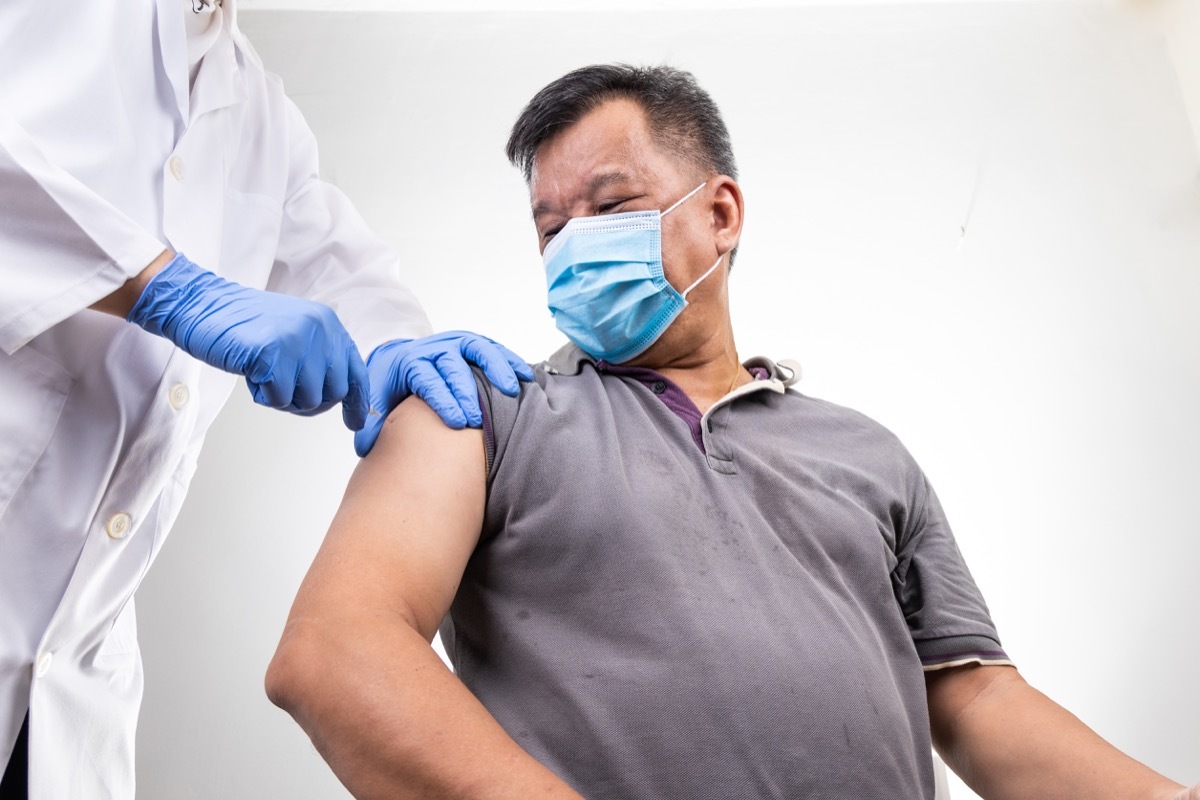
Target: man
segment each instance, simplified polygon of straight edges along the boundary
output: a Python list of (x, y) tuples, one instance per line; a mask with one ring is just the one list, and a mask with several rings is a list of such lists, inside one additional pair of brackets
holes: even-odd
[(204, 434), (240, 374), (259, 403), (301, 414), (315, 414), (340, 403), (360, 454), (369, 451), (389, 409), (411, 390), (421, 393), (451, 425), (481, 424), (475, 382), (464, 357), (485, 368), (503, 389), (516, 393), (521, 360), (483, 337), (461, 333), (433, 336), (420, 305), (399, 280), (397, 254), (373, 235), (342, 193), (319, 180), (315, 141), (303, 120), (237, 28), (233, 0), (157, 0), (77, 2), (0, 3), (0, 290), (0, 769), (0, 795), (6, 798), (132, 798), (134, 731), (142, 687), (132, 596), (179, 510)]
[[(932, 798), (931, 738), (949, 764), (986, 798), (1197, 798), (1104, 742), (1074, 717), (1029, 686), (1011, 666), (929, 483), (896, 438), (863, 415), (795, 392), (796, 371), (761, 357), (739, 362), (730, 321), (727, 278), (744, 216), (727, 132), (714, 104), (689, 74), (674, 69), (596, 66), (570, 73), (535, 95), (514, 127), (507, 154), (526, 173), (555, 322), (572, 342), (539, 368), (516, 400), (487, 389), (483, 432), (446, 430), (417, 398), (393, 412), (374, 452), (361, 463), (297, 599), (267, 677), (268, 694), (297, 719), (349, 790), (358, 797), (821, 798)], [(444, 669), (428, 644), (439, 625), (458, 677)]]

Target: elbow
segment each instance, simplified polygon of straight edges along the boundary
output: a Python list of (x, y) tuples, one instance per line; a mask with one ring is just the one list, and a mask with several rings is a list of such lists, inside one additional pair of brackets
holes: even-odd
[(265, 677), (265, 688), (268, 699), (275, 705), (299, 720), (304, 713), (304, 709), (312, 704), (320, 689), (320, 675), (330, 673), (321, 667), (328, 660), (328, 649), (315, 637), (289, 628), (284, 634), (267, 669)]

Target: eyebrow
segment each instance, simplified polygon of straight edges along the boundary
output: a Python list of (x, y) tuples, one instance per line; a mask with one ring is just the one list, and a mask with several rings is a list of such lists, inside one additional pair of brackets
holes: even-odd
[[(594, 176), (588, 181), (587, 190), (590, 194), (594, 194), (601, 189), (614, 184), (630, 180), (631, 176), (625, 171), (617, 169), (600, 173)], [(554, 211), (545, 203), (539, 203), (532, 208), (532, 217), (536, 220), (538, 216)]]

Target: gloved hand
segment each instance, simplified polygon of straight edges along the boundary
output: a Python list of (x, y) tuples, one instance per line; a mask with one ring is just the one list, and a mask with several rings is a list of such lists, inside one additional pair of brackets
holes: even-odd
[(1173, 800), (1200, 800), (1200, 783), (1190, 788), (1183, 790), (1173, 797)]
[(371, 412), (364, 427), (355, 436), (355, 450), (363, 458), (370, 452), (390, 411), (410, 394), (417, 393), (453, 429), (482, 426), (482, 414), (478, 400), (478, 390), (468, 361), (480, 367), (488, 379), (505, 394), (515, 396), (519, 391), (518, 378), (532, 381), (533, 373), (528, 364), (506, 348), (486, 337), (463, 331), (451, 331), (414, 340), (396, 340), (380, 345), (368, 356), (367, 367), (370, 379)]
[(314, 301), (242, 286), (204, 270), (179, 254), (151, 280), (126, 318), (150, 332), (165, 337), (186, 352), (219, 369), (244, 376), (256, 403), (305, 415), (317, 414), (342, 401), (344, 422), (352, 431), (362, 429), (367, 417), (367, 370), (353, 341), (332, 309)]

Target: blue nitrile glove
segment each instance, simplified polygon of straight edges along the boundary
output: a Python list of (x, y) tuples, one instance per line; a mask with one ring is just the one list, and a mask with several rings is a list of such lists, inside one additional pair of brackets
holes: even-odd
[(505, 394), (515, 396), (519, 391), (518, 379), (532, 380), (533, 374), (528, 364), (506, 348), (486, 337), (463, 331), (450, 331), (414, 340), (396, 340), (380, 345), (368, 356), (367, 367), (370, 379), (371, 412), (364, 427), (355, 436), (355, 450), (363, 458), (370, 452), (390, 411), (410, 394), (417, 394), (453, 429), (482, 426), (482, 415), (478, 400), (478, 390), (468, 361), (480, 367), (488, 379)]
[(244, 376), (256, 403), (305, 415), (316, 414), (343, 402), (343, 419), (348, 428), (358, 431), (367, 419), (367, 370), (353, 341), (331, 307), (304, 299), (246, 287), (222, 278), (195, 265), (180, 253), (150, 281), (126, 318), (150, 332), (163, 336), (191, 355), (219, 369)]

